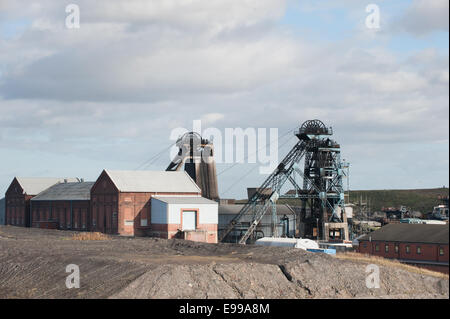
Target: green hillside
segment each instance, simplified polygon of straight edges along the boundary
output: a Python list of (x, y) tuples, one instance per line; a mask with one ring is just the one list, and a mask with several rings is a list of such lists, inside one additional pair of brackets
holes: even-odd
[[(398, 207), (402, 204), (412, 211), (419, 211), (423, 213), (431, 212), (434, 206), (441, 204), (438, 196), (449, 196), (449, 188), (436, 188), (434, 189), (422, 189), (400, 190), (360, 190), (350, 191), (350, 202), (357, 203), (362, 196), (363, 201), (367, 200), (370, 204), (371, 210), (372, 212), (379, 211), (384, 207)], [(299, 200), (293, 199), (280, 199), (277, 203), (286, 203), (292, 205), (299, 205)], [(235, 203), (242, 203), (247, 201), (245, 200), (240, 200)]]
[(419, 211), (423, 213), (431, 212), (434, 206), (441, 204), (438, 196), (449, 196), (449, 188), (438, 188), (434, 189), (423, 189), (401, 190), (372, 190), (350, 191), (350, 202), (356, 203), (362, 197), (364, 201), (367, 196), (368, 201), (370, 201), (371, 211), (379, 211), (383, 207), (397, 207), (401, 205), (405, 206), (410, 210), (415, 211)]

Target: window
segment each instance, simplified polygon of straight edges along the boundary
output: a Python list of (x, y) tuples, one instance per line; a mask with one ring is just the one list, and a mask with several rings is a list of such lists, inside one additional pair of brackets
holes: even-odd
[(379, 244), (377, 244), (379, 243), (375, 244), (375, 251), (378, 252), (379, 250)]
[(417, 254), (421, 254), (421, 247), (419, 246), (418, 245), (416, 250)]
[(388, 253), (389, 251), (389, 244), (385, 244), (385, 253)]
[(406, 253), (409, 254), (410, 252), (410, 246), (408, 245), (404, 248), (406, 249)]
[(399, 245), (397, 244), (395, 244), (395, 253), (398, 253), (399, 251)]
[(133, 226), (134, 225), (134, 221), (132, 220), (124, 220), (124, 225), (127, 226)]
[(442, 256), (444, 255), (444, 250), (445, 249), (441, 248), (439, 250), (439, 255)]

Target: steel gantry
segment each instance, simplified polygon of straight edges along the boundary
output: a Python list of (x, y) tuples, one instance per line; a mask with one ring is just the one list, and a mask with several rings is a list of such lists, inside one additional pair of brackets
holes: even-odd
[[(276, 201), (280, 198), (298, 198), (303, 202), (300, 217), (296, 220), (301, 233), (297, 236), (322, 238), (328, 241), (330, 234), (334, 238), (336, 234), (342, 239), (348, 239), (344, 201), (344, 191), (342, 183), (343, 167), (340, 157), (340, 145), (329, 138), (332, 134), (332, 128), (327, 128), (320, 120), (311, 120), (303, 123), (299, 130), (295, 134), (299, 140), (274, 171), (263, 183), (225, 229), (218, 235), (221, 242), (227, 241), (227, 236), (235, 229), (243, 230), (242, 216), (247, 215), (252, 216), (251, 221), (244, 230), (238, 243), (245, 244), (256, 230), (258, 225), (271, 206), (272, 210), (273, 230), (272, 236), (276, 236)], [(290, 182), (294, 188), (285, 195), (281, 195), (281, 190), (286, 181)], [(300, 169), (300, 162), (304, 158), (304, 169)], [(298, 178), (302, 179), (303, 183), (297, 182)]]

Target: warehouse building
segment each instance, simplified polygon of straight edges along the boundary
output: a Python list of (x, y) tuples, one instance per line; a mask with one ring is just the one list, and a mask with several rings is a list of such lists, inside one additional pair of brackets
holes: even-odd
[(151, 236), (162, 238), (173, 238), (181, 236), (181, 238), (188, 240), (212, 243), (217, 243), (218, 239), (217, 235), (218, 221), (218, 203), (209, 199), (201, 197), (184, 196), (174, 197), (154, 196), (151, 200)]
[(4, 225), (5, 223), (5, 202), (6, 204), (5, 198), (1, 198), (3, 199), (0, 199), (0, 225)]
[(66, 179), (68, 178), (29, 178), (15, 177), (8, 188), (5, 195), (6, 205), (6, 224), (25, 227), (30, 227), (30, 200), (43, 191), (56, 184), (65, 182), (76, 182), (80, 180), (76, 178)]
[(90, 203), (90, 191), (95, 182), (81, 182), (72, 182), (60, 183), (52, 186), (31, 199), (31, 223), (32, 227), (68, 230), (76, 230), (85, 231), (89, 229)]
[[(174, 227), (168, 215), (167, 226), (161, 226), (162, 218), (155, 223), (156, 230), (152, 228), (152, 213), (153, 197), (197, 197), (201, 197), (201, 190), (188, 174), (183, 171), (120, 171), (104, 170), (95, 183), (91, 190), (91, 230), (128, 236), (138, 236), (155, 235), (155, 232), (163, 232), (167, 229), (168, 237), (172, 236), (168, 229)], [(192, 209), (191, 205), (186, 198), (186, 208)], [(198, 216), (200, 226), (204, 216)], [(199, 211), (202, 203), (197, 203)], [(175, 203), (165, 203), (170, 206)], [(160, 199), (158, 203), (163, 203)], [(155, 216), (162, 216), (157, 214)]]
[[(277, 237), (294, 237), (296, 230), (296, 208), (288, 205), (276, 204), (277, 222)], [(219, 205), (219, 233), (227, 227), (233, 219), (240, 212), (244, 205), (240, 204), (230, 204), (226, 205)], [(238, 242), (245, 231), (253, 220), (253, 214), (248, 214), (241, 217), (239, 224), (236, 225), (233, 230), (227, 237), (229, 242)], [(257, 238), (268, 237), (273, 236), (272, 231), (272, 217), (271, 208), (270, 206), (267, 212), (262, 219), (255, 231)]]
[(395, 223), (397, 224), (389, 224), (360, 238), (359, 243), (358, 252), (392, 259), (396, 259), (401, 262), (445, 273), (449, 273), (449, 225), (418, 224)]

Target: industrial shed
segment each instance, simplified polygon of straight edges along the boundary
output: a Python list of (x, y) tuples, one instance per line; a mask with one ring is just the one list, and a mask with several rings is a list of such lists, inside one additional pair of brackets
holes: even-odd
[(128, 236), (143, 236), (151, 234), (151, 211), (152, 197), (164, 195), (169, 196), (201, 196), (201, 190), (186, 172), (182, 171), (122, 171), (104, 170), (99, 177), (92, 188), (91, 193), (91, 230), (114, 234), (118, 234)]
[(5, 195), (6, 203), (6, 224), (11, 225), (27, 227), (30, 227), (30, 200), (41, 192), (53, 185), (66, 182), (77, 182), (81, 180), (74, 178), (41, 178), (30, 177), (32, 178), (15, 177), (8, 188)]
[(152, 223), (151, 228), (151, 235), (156, 237), (165, 238), (173, 238), (181, 234), (183, 239), (211, 243), (217, 243), (218, 239), (217, 233), (218, 225), (218, 203), (214, 201), (201, 197), (188, 197), (184, 196), (174, 197), (154, 196), (151, 201), (151, 219)]
[(359, 243), (358, 251), (361, 253), (399, 260), (401, 262), (421, 267), (440, 272), (449, 273), (449, 225), (421, 224), (393, 223), (385, 226), (358, 239)]
[(95, 182), (68, 182), (66, 183), (60, 183), (52, 186), (31, 199), (31, 223), (32, 227), (45, 228), (79, 230), (89, 230), (90, 202), (90, 191)]
[[(291, 207), (293, 206), (278, 204), (280, 205), (276, 205), (277, 217), (277, 226), (278, 236), (288, 237), (292, 237), (295, 235), (296, 227), (296, 207)], [(235, 216), (240, 212), (244, 205), (238, 204), (231, 204), (227, 205), (219, 205), (219, 233), (227, 227)], [(271, 209), (269, 206), (269, 209), (257, 227), (256, 231), (256, 235), (258, 238), (272, 236), (272, 216)], [(242, 236), (241, 231), (238, 226), (242, 224), (242, 231), (248, 228), (253, 219), (253, 214), (249, 214), (242, 217), (239, 224), (233, 230), (228, 237), (231, 242), (237, 242)]]

